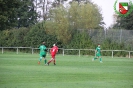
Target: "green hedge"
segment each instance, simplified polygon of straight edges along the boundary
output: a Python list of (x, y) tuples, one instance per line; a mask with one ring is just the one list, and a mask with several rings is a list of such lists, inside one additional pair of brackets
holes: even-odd
[[(46, 43), (46, 45), (49, 49), (55, 43), (57, 43), (59, 48), (72, 49), (95, 49), (97, 46), (97, 44), (93, 42), (89, 35), (87, 31), (80, 31), (76, 30), (72, 33), (72, 37), (71, 40), (69, 40), (67, 44), (63, 44), (62, 42), (57, 39), (56, 35), (52, 35), (48, 34), (47, 33), (45, 30), (45, 23), (39, 23), (29, 28), (27, 28), (13, 29), (0, 31), (0, 47), (31, 47), (35, 48), (39, 47), (42, 41), (45, 41)], [(106, 39), (105, 41), (101, 43), (101, 49), (106, 50), (132, 50), (131, 47), (125, 46), (124, 43), (117, 43), (110, 40), (112, 39)], [(85, 50), (87, 51), (80, 51), (81, 55), (94, 55), (94, 51), (89, 51)], [(117, 56), (126, 56), (127, 54), (127, 52), (114, 52), (114, 55)], [(65, 54), (72, 54), (77, 55), (79, 54), (78, 51), (65, 51)], [(102, 55), (107, 56), (111, 56), (112, 52), (103, 52)], [(62, 53), (62, 50), (60, 50), (60, 53)]]

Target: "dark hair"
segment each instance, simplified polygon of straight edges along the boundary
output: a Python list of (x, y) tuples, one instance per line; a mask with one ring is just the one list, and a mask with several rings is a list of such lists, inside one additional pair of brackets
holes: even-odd
[(42, 42), (43, 46), (45, 43), (46, 42)]

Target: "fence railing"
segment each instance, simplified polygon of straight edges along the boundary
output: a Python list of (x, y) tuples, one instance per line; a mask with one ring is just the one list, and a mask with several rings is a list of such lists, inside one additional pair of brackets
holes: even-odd
[[(39, 53), (39, 48), (25, 47), (0, 47), (1, 51), (1, 52), (3, 55), (6, 50), (4, 49), (15, 49), (17, 55), (18, 53), (19, 55), (20, 50), (19, 52), (19, 49), (30, 49), (28, 50), (32, 53), (30, 54), (34, 54), (36, 49), (37, 50), (38, 50)], [(95, 49), (70, 49), (58, 48), (62, 51), (60, 53), (64, 56), (66, 51), (78, 51), (78, 55), (81, 56), (81, 51), (90, 51), (94, 52), (95, 55)], [(133, 53), (133, 51), (123, 50), (100, 50), (103, 52), (111, 52), (112, 54), (111, 55), (112, 59), (114, 56), (114, 52), (122, 52), (120, 51), (124, 52), (127, 52), (128, 54), (128, 58), (131, 58), (132, 55), (130, 54)], [(48, 48), (48, 53), (50, 49), (51, 48)]]

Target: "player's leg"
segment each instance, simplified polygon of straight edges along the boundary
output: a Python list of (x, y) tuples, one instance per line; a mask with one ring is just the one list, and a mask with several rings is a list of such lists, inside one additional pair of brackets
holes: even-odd
[(53, 61), (54, 63), (54, 65), (56, 65), (55, 61), (55, 57)]
[(51, 55), (51, 59), (49, 60), (47, 64), (49, 65), (54, 59), (54, 57), (55, 56)]
[(94, 57), (93, 59), (92, 57), (92, 61), (96, 60), (97, 58), (98, 57)]
[(46, 55), (47, 54), (43, 55), (44, 59), (44, 63), (46, 66), (47, 62)]
[(48, 62), (47, 64), (49, 65), (53, 60), (53, 58), (51, 58)]
[(102, 63), (102, 59), (100, 55), (100, 63)]
[(97, 59), (98, 59), (98, 54), (96, 54), (96, 56), (91, 60), (93, 61)]
[(55, 58), (55, 54), (53, 57), (53, 62), (55, 66), (56, 64), (55, 61), (56, 63)]
[(102, 63), (101, 53), (100, 55), (99, 53), (100, 63)]
[(98, 59), (98, 56), (97, 56), (93, 58), (95, 59), (94, 60)]
[(42, 59), (43, 55), (40, 54), (40, 57), (38, 63), (39, 65)]

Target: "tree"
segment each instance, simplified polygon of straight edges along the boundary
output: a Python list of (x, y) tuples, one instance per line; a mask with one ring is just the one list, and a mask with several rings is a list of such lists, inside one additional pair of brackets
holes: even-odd
[(69, 25), (68, 16), (67, 18), (68, 14), (65, 8), (61, 5), (55, 9), (52, 9), (50, 12), (49, 16), (50, 20), (47, 20), (45, 26), (46, 24), (46, 32), (53, 35), (56, 35), (58, 40), (63, 42), (65, 44), (70, 40), (71, 36), (71, 31), (69, 29)]
[(39, 47), (39, 46), (44, 40), (46, 42), (46, 46), (49, 47), (50, 47), (55, 43), (57, 42), (57, 37), (56, 39), (55, 35), (52, 35), (46, 34), (44, 26), (45, 23), (43, 22), (39, 23), (37, 23), (37, 24), (31, 27), (29, 31), (25, 37), (24, 41), (26, 42), (22, 43), (28, 46), (35, 47)]
[(67, 0), (54, 0), (52, 4), (53, 7), (57, 7), (64, 4), (65, 1), (69, 1)]
[(16, 16), (17, 12), (17, 8), (21, 7), (20, 6), (20, 0), (0, 0), (0, 7), (1, 5), (0, 11), (0, 15), (1, 13), (0, 18), (0, 30), (3, 30), (8, 29), (17, 25), (16, 23), (17, 19)]
[(100, 26), (102, 21), (102, 17), (97, 6), (92, 3), (80, 3), (80, 6), (77, 2), (73, 2), (71, 3), (69, 8), (66, 8), (62, 5), (57, 6), (59, 7), (53, 8), (51, 9), (48, 15), (49, 19), (47, 20), (45, 26), (46, 24), (46, 32), (52, 34), (56, 35), (58, 39), (59, 40), (63, 42), (64, 44), (68, 43), (71, 38), (72, 34), (73, 35), (75, 28), (76, 30), (80, 29), (84, 30), (88, 29), (86, 30), (98, 28), (102, 27)]
[(102, 16), (100, 12), (100, 10), (97, 5), (94, 4), (90, 2), (91, 3), (87, 2), (89, 3), (82, 3), (78, 4), (77, 2), (73, 2), (72, 1), (71, 6), (68, 11), (69, 13), (69, 20), (71, 27), (72, 25), (74, 29), (96, 29), (101, 28), (102, 23), (103, 24), (102, 20), (103, 20)]
[(51, 3), (47, 0), (34, 0), (35, 8), (39, 16), (38, 19), (39, 21), (44, 20), (48, 19), (47, 18), (48, 6), (49, 3)]
[(34, 8), (34, 5), (33, 0), (1, 0), (0, 3), (1, 6), (0, 11), (0, 30), (10, 29), (14, 27), (27, 27), (36, 23), (37, 21), (37, 14)]
[(37, 23), (37, 15), (38, 17), (36, 10), (35, 12), (35, 7), (33, 1), (34, 0), (21, 0), (21, 4), (19, 9), (18, 7), (17, 14), (18, 29), (20, 27), (27, 27), (31, 25), (33, 25)]

